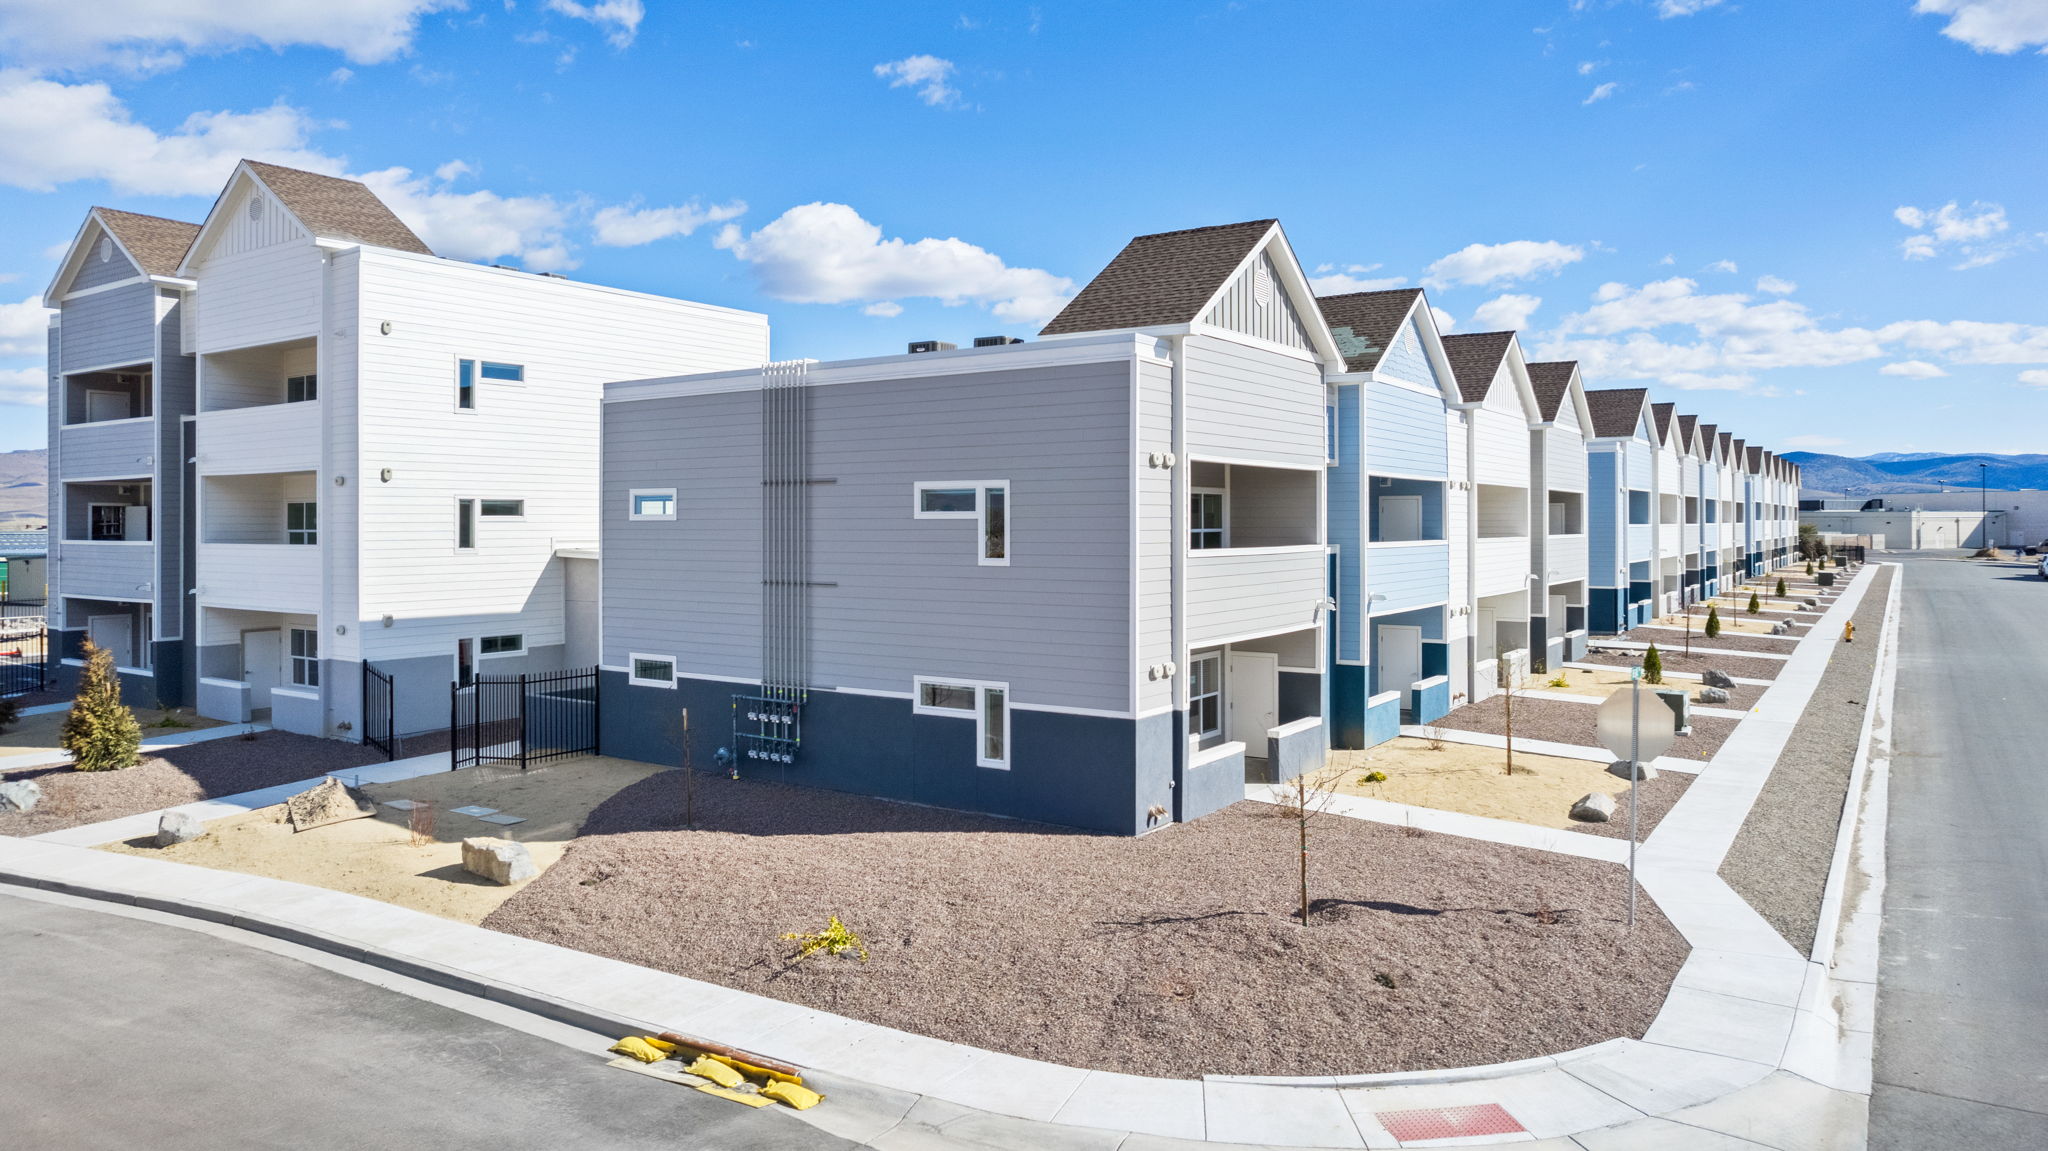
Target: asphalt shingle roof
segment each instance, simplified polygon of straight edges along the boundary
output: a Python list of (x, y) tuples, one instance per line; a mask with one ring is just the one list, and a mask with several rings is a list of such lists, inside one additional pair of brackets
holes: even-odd
[(1764, 450), (1759, 447), (1748, 447), (1747, 452), (1747, 466), (1749, 473), (1762, 474), (1764, 470)]
[(365, 244), (432, 256), (433, 252), (368, 187), (360, 182), (249, 160), (245, 162), (264, 184), (308, 229), (321, 236), (350, 240)]
[(1478, 403), (1485, 399), (1505, 355), (1516, 334), (1511, 331), (1454, 335), (1443, 338), (1444, 349), (1465, 403)]
[(146, 275), (174, 276), (187, 250), (200, 231), (200, 225), (171, 219), (134, 213), (97, 206), (93, 211), (126, 251), (132, 255)]
[(1598, 437), (1628, 437), (1634, 435), (1648, 392), (1643, 388), (1588, 390), (1586, 397), (1594, 435)]
[(1692, 416), (1675, 416), (1675, 404), (1668, 402), (1652, 403), (1652, 424), (1661, 442), (1669, 442), (1676, 436), (1680, 436), (1681, 451), (1689, 447)]
[(1698, 451), (1702, 459), (1717, 458), (1716, 450), (1718, 442), (1717, 431), (1717, 425), (1707, 424), (1703, 422), (1698, 424)]
[(1041, 336), (1169, 325), (1191, 322), (1277, 221), (1265, 219), (1136, 237), (1045, 326)]
[(1577, 366), (1577, 361), (1530, 362), (1527, 366), (1542, 421), (1550, 421), (1556, 418)]
[(1416, 302), (1422, 295), (1422, 289), (1405, 288), (1321, 297), (1316, 301), (1345, 358), (1347, 370), (1353, 372), (1372, 371), (1397, 336)]

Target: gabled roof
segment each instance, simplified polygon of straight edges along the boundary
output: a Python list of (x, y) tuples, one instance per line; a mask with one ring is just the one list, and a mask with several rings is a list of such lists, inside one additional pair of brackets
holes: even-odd
[(1726, 443), (1728, 456), (1737, 468), (1741, 468), (1745, 463), (1747, 454), (1745, 441), (1739, 438), (1732, 438)]
[(1711, 460), (1718, 458), (1717, 450), (1719, 442), (1716, 425), (1701, 422), (1697, 426), (1697, 453), (1702, 459)]
[(1647, 388), (1629, 388), (1625, 389), (1605, 389), (1585, 392), (1591, 418), (1592, 434), (1596, 437), (1632, 437), (1643, 418), (1648, 396)]
[(1531, 362), (1527, 366), (1541, 417), (1545, 421), (1554, 420), (1569, 389), (1578, 365), (1576, 361)]
[(434, 253), (362, 182), (249, 160), (242, 163), (313, 234), (426, 255)]
[(1751, 446), (1747, 450), (1747, 470), (1754, 474), (1762, 474), (1764, 470), (1764, 461), (1765, 453), (1763, 448)]
[(1045, 326), (1040, 335), (1055, 335), (1193, 323), (1278, 221), (1265, 219), (1136, 237)]
[(1468, 403), (1484, 402), (1503, 360), (1514, 343), (1515, 333), (1511, 331), (1463, 334), (1444, 337), (1442, 342), (1463, 399)]
[(89, 212), (62, 260), (44, 297), (49, 307), (55, 307), (85, 262), (86, 249), (96, 230), (106, 233), (143, 275), (174, 277), (183, 256), (201, 229), (198, 224), (95, 206)]
[(1400, 333), (1423, 294), (1419, 287), (1318, 297), (1317, 303), (1345, 358), (1346, 371), (1371, 372)]
[(1678, 449), (1683, 452), (1689, 439), (1690, 428), (1689, 417), (1675, 415), (1675, 404), (1670, 402), (1661, 402), (1652, 404), (1652, 422), (1660, 446), (1669, 445), (1683, 426), (1687, 434), (1687, 439), (1680, 442)]
[[(1720, 458), (1728, 458), (1732, 453), (1733, 438), (1732, 433), (1724, 432), (1718, 432), (1718, 446)], [(1704, 427), (1703, 434), (1708, 430)]]

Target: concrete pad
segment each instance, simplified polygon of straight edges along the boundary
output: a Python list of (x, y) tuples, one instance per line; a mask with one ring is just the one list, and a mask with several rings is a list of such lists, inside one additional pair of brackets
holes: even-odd
[(1332, 1089), (1301, 1088), (1220, 1082), (1203, 1083), (1207, 1139), (1218, 1142), (1260, 1142), (1289, 1147), (1363, 1148), (1366, 1144), (1340, 1092)]
[(1526, 1128), (1531, 1139), (1559, 1137), (1592, 1127), (1606, 1126), (1644, 1117), (1642, 1112), (1560, 1069), (1465, 1083), (1345, 1090), (1345, 1099), (1353, 1114), (1418, 1109), (1433, 1109), (1497, 1103)]
[(1760, 1081), (1774, 1069), (1769, 1065), (1633, 1040), (1627, 1049), (1564, 1064), (1560, 1069), (1647, 1115), (1657, 1115), (1703, 1103)]
[(931, 1085), (928, 1094), (965, 1106), (1007, 1115), (1050, 1123), (1090, 1073), (1084, 1070), (989, 1051), (954, 1074)]
[(1790, 1036), (1795, 1012), (1790, 1007), (1675, 987), (1643, 1038), (1648, 1042), (1732, 1057), (1775, 1067), (1783, 1056)]
[(1760, 1001), (1780, 1006), (1798, 1006), (1803, 982), (1809, 965), (1795, 955), (1765, 956), (1695, 947), (1682, 966), (1674, 984), (1710, 993)]
[(858, 1143), (867, 1143), (895, 1127), (921, 1098), (915, 1093), (886, 1088), (837, 1075), (806, 1070), (805, 1083), (827, 1096), (828, 1105), (791, 1113), (798, 1119), (823, 1132)]
[(1786, 1151), (1862, 1151), (1868, 1140), (1868, 1099), (1861, 1095), (1829, 1089), (1792, 1074), (1779, 1071), (1756, 1085), (1716, 1100), (1668, 1115), (1669, 1119)]
[(897, 1127), (871, 1141), (877, 1151), (956, 1151), (964, 1147), (996, 1149), (1006, 1151), (1114, 1151), (1124, 1140), (1125, 1132), (1053, 1125), (986, 1114), (927, 1098), (914, 1106)]
[(1055, 1117), (1056, 1122), (1099, 1128), (1120, 1129), (1136, 1133), (1199, 1140), (1205, 1133), (1203, 1083), (1196, 1081), (1159, 1079), (1101, 1071), (1090, 1071)]
[(1582, 1133), (1575, 1137), (1577, 1145), (1587, 1151), (1757, 1151), (1766, 1146), (1719, 1132), (1682, 1124), (1659, 1118), (1651, 1118), (1620, 1126)]

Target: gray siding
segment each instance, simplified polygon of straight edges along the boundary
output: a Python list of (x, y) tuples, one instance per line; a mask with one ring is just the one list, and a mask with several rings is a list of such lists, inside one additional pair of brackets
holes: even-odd
[[(1291, 298), (1283, 286), (1271, 256), (1262, 252), (1258, 259), (1245, 267), (1204, 315), (1203, 322), (1306, 351), (1312, 346)], [(1265, 305), (1259, 305), (1257, 290), (1258, 274), (1263, 271), (1267, 288)]]
[(1325, 436), (1326, 392), (1319, 366), (1314, 362), (1213, 337), (1196, 336), (1185, 339), (1187, 449), (1190, 455), (1323, 467), (1328, 457)]
[(149, 600), (154, 598), (154, 547), (147, 543), (93, 542), (73, 541), (67, 545), (62, 569), (63, 595), (67, 597), (89, 597), (125, 600)]
[[(138, 266), (130, 261), (118, 245), (109, 244), (110, 256), (104, 263), (98, 257), (100, 241), (96, 240), (87, 252), (78, 272), (70, 283), (70, 290), (74, 292), (137, 277), (143, 274)], [(106, 234), (96, 227), (101, 237)]]
[(1229, 499), (1230, 547), (1286, 546), (1317, 542), (1321, 538), (1317, 520), (1319, 509), (1317, 494), (1318, 473), (1298, 470), (1262, 469), (1238, 466), (1230, 469)]
[[(811, 487), (811, 665), (814, 685), (909, 693), (916, 674), (1009, 682), (1014, 702), (1126, 711), (1130, 687), (1130, 363), (1120, 359), (1105, 363), (819, 386), (811, 391), (810, 469)], [(674, 654), (684, 674), (756, 678), (759, 673), (759, 395), (750, 392), (607, 404), (604, 416), (604, 662), (622, 667), (631, 652)], [(917, 481), (1010, 481), (1010, 565), (980, 566), (975, 521), (913, 518), (913, 484)], [(676, 487), (677, 520), (630, 522), (627, 492), (634, 487)]]
[(61, 370), (71, 372), (89, 368), (149, 363), (154, 357), (156, 338), (155, 286), (144, 282), (64, 302), (61, 306), (63, 332)]
[(1422, 333), (1418, 323), (1412, 318), (1377, 365), (1375, 373), (1441, 390), (1443, 382), (1424, 348)]
[(158, 510), (154, 534), (158, 553), (158, 629), (166, 639), (188, 635), (188, 615), (192, 610), (191, 597), (184, 594), (184, 523), (189, 505), (182, 443), (184, 434), (181, 416), (195, 411), (195, 359), (182, 354), (180, 339), (181, 304), (175, 292), (165, 292), (171, 304), (158, 326), (159, 352), (155, 376), (156, 448), (157, 467), (154, 497)]
[(63, 451), (62, 471), (52, 468), (53, 484), (67, 480), (93, 478), (142, 478), (154, 476), (157, 451), (154, 435), (155, 423), (142, 420), (67, 425), (59, 430)]
[(1435, 477), (1448, 475), (1448, 447), (1444, 405), (1439, 397), (1378, 383), (1366, 386), (1366, 467), (1369, 472)]

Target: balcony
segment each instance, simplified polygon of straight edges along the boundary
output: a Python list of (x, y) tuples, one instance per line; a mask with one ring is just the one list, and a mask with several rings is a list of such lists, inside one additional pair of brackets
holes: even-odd
[(1377, 615), (1445, 602), (1449, 595), (1450, 560), (1448, 543), (1440, 540), (1376, 542), (1368, 546), (1364, 588), (1371, 598), (1370, 614)]
[(63, 422), (66, 427), (98, 423), (119, 423), (134, 420), (150, 420), (154, 404), (152, 367), (145, 362), (130, 368), (70, 374), (64, 377)]
[(319, 611), (323, 549), (316, 545), (225, 543), (200, 543), (197, 549), (196, 597), (203, 606), (313, 614)]
[(61, 473), (53, 479), (78, 478), (98, 479), (153, 476), (155, 469), (155, 425), (153, 419), (145, 417), (64, 425), (59, 430), (57, 465)]
[(321, 440), (320, 406), (315, 403), (284, 403), (206, 412), (197, 417), (196, 443), (199, 472), (204, 475), (253, 474), (318, 470), (320, 462)]
[(69, 540), (63, 541), (55, 582), (55, 593), (66, 598), (75, 597), (127, 601), (154, 599), (157, 551), (149, 540)]
[(1278, 547), (1203, 549), (1191, 551), (1188, 558), (1186, 616), (1190, 646), (1202, 646), (1277, 632), (1315, 627), (1319, 618), (1318, 609), (1326, 597), (1325, 547), (1319, 544)]
[(1509, 592), (1519, 588), (1525, 589), (1531, 569), (1530, 541), (1525, 537), (1482, 537), (1476, 541), (1475, 564), (1477, 575), (1476, 594), (1483, 596)]

